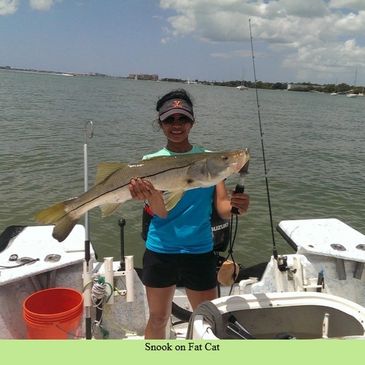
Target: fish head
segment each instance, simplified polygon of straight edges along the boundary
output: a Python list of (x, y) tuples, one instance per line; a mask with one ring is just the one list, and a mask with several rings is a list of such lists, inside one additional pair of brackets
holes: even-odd
[(211, 186), (216, 184), (231, 175), (240, 171), (248, 162), (250, 157), (248, 149), (205, 153), (203, 158), (195, 162), (189, 169), (188, 173), (191, 186)]

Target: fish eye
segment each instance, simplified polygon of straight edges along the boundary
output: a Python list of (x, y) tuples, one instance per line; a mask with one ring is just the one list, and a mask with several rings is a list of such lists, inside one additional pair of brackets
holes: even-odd
[(228, 159), (228, 157), (226, 156), (222, 156), (222, 160), (225, 161), (229, 160)]

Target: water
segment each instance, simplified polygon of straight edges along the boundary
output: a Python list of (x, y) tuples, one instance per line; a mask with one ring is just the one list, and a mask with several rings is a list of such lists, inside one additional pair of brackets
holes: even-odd
[[(68, 77), (53, 75), (0, 71), (0, 232), (10, 225), (34, 225), (34, 213), (54, 203), (80, 194), (83, 190), (83, 161), (84, 127), (87, 120), (94, 120), (96, 135), (88, 142), (90, 182), (94, 179), (97, 163), (103, 161), (133, 161), (150, 152), (161, 148), (166, 140), (156, 127), (154, 106), (159, 96), (181, 84), (93, 77)], [(259, 90), (266, 157), (267, 161), (274, 225), (285, 219), (325, 218), (336, 217), (365, 234), (365, 214), (364, 98), (349, 98), (322, 94)], [(251, 199), (249, 213), (240, 221), (235, 248), (235, 260), (248, 265), (267, 260), (271, 253), (272, 245), (255, 96), (254, 90), (239, 91), (234, 88), (193, 85), (183, 85), (193, 95), (197, 120), (191, 135), (192, 142), (213, 150), (249, 147), (252, 155), (249, 171), (245, 184)], [(143, 243), (140, 237), (141, 217), (141, 202), (128, 202), (116, 214), (102, 220), (98, 208), (90, 213), (91, 239), (99, 257), (109, 256), (120, 257), (120, 237), (118, 221), (123, 216), (127, 222), (125, 233), (125, 254), (134, 255), (137, 266), (141, 266)], [(290, 249), (283, 239), (275, 232), (279, 253), (289, 253)], [(228, 188), (233, 188), (238, 179), (230, 178), (227, 182)]]

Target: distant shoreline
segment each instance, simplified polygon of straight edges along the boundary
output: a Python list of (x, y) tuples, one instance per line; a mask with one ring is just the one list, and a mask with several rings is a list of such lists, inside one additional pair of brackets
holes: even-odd
[[(158, 81), (175, 82), (187, 84), (196, 84), (233, 87), (240, 88), (242, 85), (247, 88), (250, 89), (257, 87), (258, 89), (285, 90), (298, 91), (332, 93), (346, 93), (353, 92), (358, 93), (363, 92), (364, 88), (363, 86), (356, 86), (343, 83), (339, 84), (326, 84), (322, 85), (318, 84), (313, 84), (309, 82), (298, 84), (300, 83), (284, 82), (277, 82), (273, 83), (260, 81), (255, 82), (242, 80), (221, 81), (223, 82), (214, 81), (189, 80), (174, 78), (159, 78), (154, 82)], [(79, 73), (63, 71), (42, 70), (23, 68), (17, 68), (9, 66), (0, 66), (0, 70), (20, 72), (28, 73), (47, 74), (51, 75), (72, 76), (84, 77), (86, 76), (125, 79), (131, 79), (131, 77), (121, 76), (116, 76), (93, 72), (87, 73)]]
[(104, 74), (98, 73), (79, 73), (62, 71), (42, 70), (35, 69), (21, 68), (16, 68), (8, 66), (0, 66), (0, 70), (11, 71), (21, 72), (32, 73), (51, 74), (55, 75), (72, 76), (92, 76), (111, 77), (115, 77)]

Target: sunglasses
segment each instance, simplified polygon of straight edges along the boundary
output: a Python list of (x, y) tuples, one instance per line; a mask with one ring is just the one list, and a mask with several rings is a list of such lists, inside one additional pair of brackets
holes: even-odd
[(164, 124), (170, 125), (174, 123), (184, 124), (188, 123), (192, 123), (194, 122), (187, 117), (183, 115), (178, 115), (180, 116), (171, 116), (162, 121), (163, 125)]

